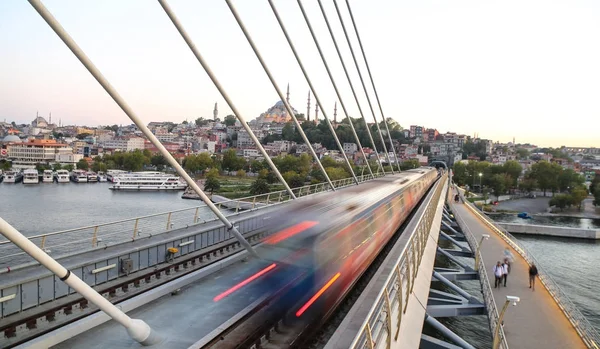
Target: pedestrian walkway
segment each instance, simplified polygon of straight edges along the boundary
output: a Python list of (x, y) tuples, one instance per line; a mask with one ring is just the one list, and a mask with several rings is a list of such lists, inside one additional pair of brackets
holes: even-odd
[(510, 274), (507, 279), (507, 287), (492, 288), (497, 307), (500, 311), (504, 305), (507, 295), (520, 297), (520, 302), (514, 307), (508, 308), (504, 317), (504, 329), (509, 347), (522, 349), (535, 348), (586, 348), (585, 344), (569, 321), (545, 287), (537, 279), (535, 292), (529, 288), (528, 272), (529, 266), (527, 262), (499, 236), (486, 225), (464, 204), (457, 204), (450, 200), (451, 209), (465, 233), (471, 233), (479, 243), (483, 234), (489, 234), (490, 238), (483, 243), (480, 249), (489, 280), (494, 281), (493, 267), (497, 262), (503, 260), (504, 250), (508, 247), (514, 256)]

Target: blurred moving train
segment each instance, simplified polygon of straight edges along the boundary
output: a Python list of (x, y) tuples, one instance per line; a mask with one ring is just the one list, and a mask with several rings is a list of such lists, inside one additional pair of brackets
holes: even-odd
[(270, 219), (269, 229), (272, 233), (256, 250), (267, 266), (253, 276), (252, 281), (259, 277), (263, 292), (273, 292), (285, 285), (293, 284), (284, 302), (278, 305), (297, 317), (325, 316), (340, 302), (407, 218), (439, 176), (439, 171), (432, 167), (423, 167), (388, 176), (334, 192), (319, 194), (295, 201), (282, 207)]

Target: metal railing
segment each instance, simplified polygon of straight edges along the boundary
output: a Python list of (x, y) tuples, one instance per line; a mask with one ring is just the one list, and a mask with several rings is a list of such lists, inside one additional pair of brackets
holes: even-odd
[[(479, 276), (484, 300), (488, 315), (489, 324), (491, 333), (494, 334), (497, 326), (498, 326), (499, 313), (487, 274), (487, 270), (482, 257), (481, 252), (478, 248), (478, 244), (472, 233), (467, 229), (463, 229), (463, 233), (472, 251), (475, 251), (478, 255), (477, 271)], [(500, 342), (501, 348), (507, 349), (509, 348), (503, 327), (501, 325), (499, 332)], [(463, 220), (456, 212), (452, 212), (457, 220)], [(466, 224), (462, 223), (460, 227), (466, 227)], [(463, 202), (465, 202), (464, 197), (460, 194)], [(449, 202), (452, 202), (452, 198), (448, 198)]]
[(391, 348), (393, 342), (397, 342), (403, 315), (407, 309), (409, 297), (412, 292), (426, 244), (429, 237), (433, 221), (437, 211), (437, 207), (445, 185), (447, 175), (445, 174), (435, 185), (425, 210), (418, 220), (414, 231), (404, 247), (399, 258), (381, 290), (354, 340), (349, 348), (354, 349), (362, 348), (373, 349), (385, 344), (385, 348)]
[[(41, 248), (54, 256), (58, 256), (73, 252), (107, 247), (113, 245), (145, 238), (179, 229), (185, 228), (219, 220), (209, 210), (206, 205), (193, 207), (116, 221), (30, 236), (28, 238)], [(236, 199), (224, 200), (214, 204), (228, 217), (237, 215), (243, 211), (256, 210), (290, 201), (293, 197), (285, 190)], [(9, 240), (0, 241), (0, 273), (9, 266), (13, 270), (30, 260), (26, 254), (15, 246)], [(318, 183), (293, 189), (295, 196), (300, 197), (331, 190), (329, 183)], [(341, 188), (356, 185), (352, 177), (333, 181), (335, 188)], [(374, 176), (366, 175), (358, 177), (359, 182), (364, 182), (384, 175), (375, 174)]]
[(540, 282), (544, 285), (559, 307), (573, 326), (588, 348), (598, 349), (600, 346), (600, 335), (578, 308), (567, 295), (549, 275), (531, 253), (517, 239), (504, 229), (499, 226), (490, 218), (486, 215), (481, 213), (477, 207), (468, 201), (462, 201), (491, 229), (495, 232), (527, 261), (530, 266), (533, 262), (538, 270), (538, 275)]

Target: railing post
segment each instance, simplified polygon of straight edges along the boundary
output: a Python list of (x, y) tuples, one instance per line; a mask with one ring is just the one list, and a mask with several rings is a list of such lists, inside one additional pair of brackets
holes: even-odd
[(279, 204), (281, 201), (283, 192), (280, 191), (279, 197), (278, 200)]
[(374, 349), (374, 345), (372, 335), (371, 328), (368, 322), (366, 325), (367, 336), (368, 344), (369, 349)]
[(403, 287), (402, 276), (400, 268), (400, 264), (399, 263), (396, 267), (397, 279), (397, 288), (398, 286), (397, 292), (398, 304), (398, 319), (397, 330), (395, 336), (395, 340), (397, 340), (399, 335), (400, 327), (402, 319), (403, 309), (403, 304), (402, 300), (403, 296)]
[(235, 213), (237, 214), (239, 212), (240, 200), (237, 200), (236, 209)]
[(98, 226), (95, 226), (93, 235), (92, 240), (92, 247), (96, 247), (97, 245), (97, 236)]
[(170, 230), (171, 216), (172, 212), (169, 212), (168, 215), (167, 219), (167, 223), (166, 230)]
[(256, 196), (253, 197), (252, 205), (252, 209), (255, 209), (256, 205)]
[(45, 245), (47, 236), (45, 234), (42, 238), (41, 243), (41, 248), (42, 250), (45, 249)]
[(387, 317), (386, 315), (387, 321), (387, 346), (385, 346), (389, 349), (391, 348), (391, 344), (392, 322), (391, 318), (392, 314), (391, 306), (389, 297), (389, 293), (387, 289), (387, 286), (385, 286), (384, 293), (385, 300), (387, 311)]
[(267, 200), (267, 205), (269, 205), (269, 202), (270, 196), (272, 194), (268, 193)]
[(135, 239), (137, 235), (138, 230), (139, 218), (136, 218), (133, 232), (132, 240), (136, 240)]
[(198, 219), (199, 207), (196, 207), (195, 212), (194, 219), (193, 223), (194, 221), (194, 224), (196, 224)]
[(408, 257), (405, 265), (406, 265), (407, 270), (407, 291), (406, 300), (403, 311), (405, 313), (407, 309), (408, 302), (409, 296), (412, 291), (412, 287), (411, 276), (412, 275), (410, 265), (410, 260)]

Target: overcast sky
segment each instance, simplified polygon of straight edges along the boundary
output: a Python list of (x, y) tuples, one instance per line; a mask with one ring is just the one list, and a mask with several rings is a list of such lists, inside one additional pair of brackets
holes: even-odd
[[(351, 4), (367, 54), (386, 117), (392, 117), (405, 127), (415, 124), (437, 128), (440, 132), (452, 131), (505, 142), (513, 140), (551, 146), (600, 146), (600, 1), (536, 1), (429, 1), (353, 0)], [(43, 2), (145, 122), (167, 120), (178, 122), (212, 116), (213, 103), (218, 102), (221, 118), (231, 112), (158, 3), (150, 0), (104, 1), (47, 0)], [(32, 122), (37, 111), (46, 118), (51, 111), (55, 123), (60, 118), (64, 124), (127, 124), (132, 123), (26, 1), (0, 0), (0, 121)], [(244, 117), (250, 120), (274, 104), (278, 98), (224, 1), (200, 0), (171, 0), (170, 4)], [(290, 83), (292, 106), (305, 114), (308, 87), (279, 28), (267, 1), (237, 1), (237, 8), (282, 89)], [(336, 97), (305, 24), (296, 1), (275, 0), (276, 4), (298, 49), (330, 117)], [(316, 1), (303, 0), (332, 68), (349, 114), (357, 118), (359, 114)], [(372, 116), (341, 29), (332, 0), (322, 0), (334, 28), (366, 118), (370, 121)], [(338, 0), (346, 25), (351, 25), (345, 1)], [(358, 61), (365, 77), (363, 58)], [(338, 118), (344, 115), (338, 103)], [(350, 30), (356, 48), (354, 32)]]

